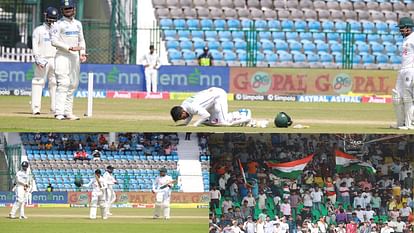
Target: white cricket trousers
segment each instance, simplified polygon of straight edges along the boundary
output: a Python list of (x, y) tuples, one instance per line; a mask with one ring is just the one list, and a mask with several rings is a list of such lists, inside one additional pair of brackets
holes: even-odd
[(157, 83), (158, 73), (156, 69), (148, 68), (145, 69), (146, 88), (146, 92), (149, 93), (151, 92), (156, 93), (157, 91)]
[(16, 215), (17, 210), (19, 210), (19, 213), (20, 217), (25, 216), (24, 209), (27, 196), (27, 192), (25, 191), (23, 186), (17, 186), (16, 189), (15, 193), (16, 195), (16, 199), (14, 203), (10, 213), (11, 217), (15, 217)]
[(163, 217), (167, 219), (171, 218), (170, 217), (170, 192), (168, 191), (164, 191), (160, 190), (160, 191), (156, 193), (156, 200), (155, 204), (154, 217), (157, 218), (161, 216), (161, 210), (163, 210)]
[(55, 58), (55, 69), (57, 85), (56, 98), (56, 115), (73, 115), (73, 105), (74, 93), (78, 87), (79, 83), (80, 69), (80, 59), (78, 53), (64, 53), (58, 51)]
[(410, 127), (413, 121), (413, 115), (414, 107), (413, 109), (414, 94), (413, 96), (414, 88), (414, 68), (409, 68), (405, 69), (400, 70), (397, 78), (399, 81), (399, 85), (402, 86), (399, 93), (402, 98), (403, 108), (403, 115), (404, 123), (406, 127)]
[(229, 122), (228, 117), (229, 119), (228, 108), (228, 103), (227, 94), (223, 89), (219, 88), (214, 88), (213, 86), (214, 91), (213, 92), (218, 96), (216, 99), (214, 105), (207, 111), (211, 114), (210, 119), (211, 124), (215, 124), (228, 123)]
[(45, 85), (47, 78), (48, 82), (49, 93), (51, 102), (50, 111), (55, 113), (55, 106), (56, 84), (57, 86), (56, 80), (54, 62), (54, 57), (52, 57), (47, 59), (48, 62), (45, 67), (41, 68), (41, 67), (35, 64), (34, 76), (32, 80), (32, 88), (31, 103), (32, 113), (41, 112), (41, 103), (42, 91)]
[(96, 219), (97, 211), (97, 207), (99, 206), (101, 210), (101, 215), (103, 219), (106, 219), (107, 217), (107, 209), (106, 196), (104, 192), (92, 192), (91, 202), (90, 207), (90, 219)]

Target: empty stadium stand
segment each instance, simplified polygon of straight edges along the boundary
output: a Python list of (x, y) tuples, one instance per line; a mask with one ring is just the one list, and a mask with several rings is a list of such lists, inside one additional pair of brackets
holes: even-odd
[[(154, 9), (157, 18), (162, 29), (169, 60), (173, 64), (194, 64), (194, 60), (200, 53), (203, 46), (209, 46), (217, 65), (246, 65), (246, 43), (257, 43), (257, 64), (261, 66), (330, 67), (342, 67), (342, 45), (344, 34), (351, 33), (354, 55), (353, 68), (384, 69), (397, 68), (401, 60), (395, 58), (399, 53), (402, 39), (396, 26), (399, 18), (414, 15), (414, 2), (409, 0), (401, 1), (361, 1), (345, 0), (339, 1), (281, 0), (153, 0)], [(253, 31), (255, 36), (253, 42), (247, 35), (249, 31)]]

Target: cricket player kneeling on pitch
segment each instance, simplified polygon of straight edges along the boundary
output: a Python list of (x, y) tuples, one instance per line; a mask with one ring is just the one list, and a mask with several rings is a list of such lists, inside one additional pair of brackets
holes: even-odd
[(82, 185), (82, 187), (88, 187), (92, 186), (92, 193), (90, 207), (90, 219), (96, 219), (97, 210), (98, 204), (101, 210), (101, 215), (103, 219), (107, 219), (107, 209), (106, 196), (106, 192), (107, 186), (105, 180), (101, 175), (101, 170), (97, 169), (96, 171), (95, 169), (95, 178), (93, 179), (87, 184)]
[(27, 219), (27, 218), (24, 213), (25, 202), (26, 202), (27, 197), (27, 193), (30, 187), (29, 186), (29, 175), (27, 170), (29, 166), (29, 162), (25, 161), (21, 164), (22, 169), (16, 173), (16, 178), (15, 183), (16, 181), (15, 191), (16, 199), (13, 205), (11, 212), (9, 213), (9, 217), (13, 219), (15, 219), (17, 210), (20, 210), (19, 215), (20, 213), (20, 219)]
[(240, 126), (247, 125), (251, 120), (251, 111), (247, 109), (243, 109), (229, 113), (228, 110), (227, 92), (220, 88), (213, 87), (206, 90), (199, 92), (183, 101), (183, 103), (179, 106), (174, 106), (170, 112), (172, 119), (176, 122), (180, 120), (185, 120), (184, 125), (188, 125), (196, 114), (201, 117), (192, 125), (197, 127), (201, 124), (212, 126)]
[(156, 178), (153, 184), (152, 191), (156, 195), (155, 206), (154, 215), (154, 219), (160, 217), (161, 215), (161, 210), (163, 210), (163, 215), (165, 219), (169, 219), (170, 217), (170, 204), (171, 190), (175, 181), (168, 175), (166, 175), (167, 171), (166, 168), (162, 168), (158, 171), (160, 172), (160, 176)]

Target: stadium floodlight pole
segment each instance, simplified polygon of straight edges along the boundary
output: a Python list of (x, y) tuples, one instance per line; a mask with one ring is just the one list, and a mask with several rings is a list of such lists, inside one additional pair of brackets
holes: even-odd
[(86, 112), (85, 116), (90, 117), (92, 117), (93, 107), (93, 72), (88, 72), (88, 84), (87, 107), (87, 114)]

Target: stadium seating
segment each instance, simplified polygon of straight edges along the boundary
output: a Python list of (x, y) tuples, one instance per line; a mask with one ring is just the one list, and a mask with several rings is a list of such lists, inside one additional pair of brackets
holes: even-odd
[[(335, 1), (251, 1), (229, 0), (206, 1), (200, 0), (177, 0), (178, 5), (159, 4), (157, 0), (153, 0), (156, 15), (163, 33), (163, 38), (166, 42), (169, 60), (174, 64), (180, 63), (191, 63), (192, 59), (201, 53), (199, 40), (205, 42), (215, 54), (228, 65), (235, 65), (244, 64), (242, 60), (238, 60), (241, 56), (236, 56), (247, 47), (237, 47), (239, 42), (245, 43), (253, 38), (257, 38), (258, 52), (267, 54), (271, 51), (276, 52), (282, 50), (293, 56), (296, 51), (304, 53), (311, 51), (316, 54), (327, 53), (334, 57), (338, 57), (346, 32), (351, 33), (350, 39), (354, 41), (353, 50), (357, 52), (362, 51), (358, 56), (370, 55), (377, 56), (381, 54), (387, 56), (387, 66), (375, 60), (367, 59), (355, 60), (354, 64), (364, 66), (369, 64), (369, 68), (374, 69), (398, 65), (401, 60), (394, 57), (399, 55), (402, 38), (396, 27), (399, 18), (409, 15), (414, 4), (410, 1), (397, 1), (385, 2), (380, 0), (374, 1), (355, 1), (351, 0)], [(278, 65), (272, 59), (259, 60), (273, 66)], [(333, 62), (338, 68), (342, 65), (334, 58)], [(231, 47), (229, 43), (223, 44), (228, 41), (233, 41), (235, 46)], [(322, 61), (321, 55), (316, 63), (327, 63)], [(297, 61), (308, 67), (307, 61)], [(190, 8), (196, 8), (195, 12), (191, 13)], [(188, 14), (178, 13), (188, 10)], [(300, 49), (297, 43), (303, 44)], [(194, 53), (189, 53), (189, 47)], [(188, 43), (182, 44), (186, 39)], [(173, 43), (169, 41), (175, 41), (180, 43)], [(296, 62), (294, 58), (291, 65)], [(235, 53), (236, 57), (231, 53)]]

